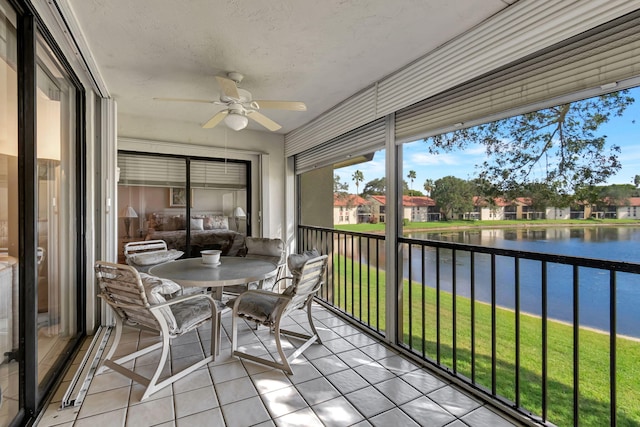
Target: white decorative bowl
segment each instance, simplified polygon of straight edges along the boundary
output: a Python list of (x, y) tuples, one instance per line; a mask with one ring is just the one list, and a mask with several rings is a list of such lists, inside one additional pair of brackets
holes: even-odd
[(221, 250), (205, 250), (201, 251), (202, 262), (203, 264), (207, 264), (216, 265), (220, 263)]

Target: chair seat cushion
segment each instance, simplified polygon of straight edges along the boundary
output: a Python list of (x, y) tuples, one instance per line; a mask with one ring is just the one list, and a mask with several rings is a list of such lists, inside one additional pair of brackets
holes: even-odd
[[(193, 328), (207, 321), (211, 318), (211, 307), (208, 299), (204, 298), (199, 298), (197, 299), (192, 299), (174, 304), (175, 305), (170, 306), (176, 321), (176, 330), (171, 332), (178, 334)], [(225, 305), (221, 302), (215, 299), (217, 311), (221, 311), (226, 309)]]
[(165, 302), (164, 296), (168, 296), (182, 290), (181, 286), (175, 282), (168, 279), (162, 278), (144, 273), (139, 273), (148, 300), (150, 304), (156, 304)]
[[(278, 303), (283, 301), (276, 296), (271, 296), (263, 294), (254, 295), (249, 293), (243, 294), (238, 307), (238, 315), (246, 318), (249, 320), (256, 321), (262, 323), (271, 323), (275, 321), (274, 312), (278, 304)], [(227, 302), (227, 306), (231, 308), (234, 306), (236, 299), (232, 299)]]
[(153, 265), (175, 260), (181, 257), (185, 253), (182, 251), (180, 251), (173, 249), (166, 251), (146, 252), (130, 255), (128, 259), (131, 262), (136, 265), (142, 266), (146, 266)]

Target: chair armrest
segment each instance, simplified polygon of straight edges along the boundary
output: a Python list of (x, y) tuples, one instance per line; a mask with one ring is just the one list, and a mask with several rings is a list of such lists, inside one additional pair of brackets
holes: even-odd
[[(212, 297), (206, 294), (193, 294), (191, 295), (181, 296), (173, 298), (170, 300), (163, 303), (157, 304), (150, 304), (149, 307), (152, 310), (170, 306), (177, 303), (192, 299), (200, 298), (204, 298), (209, 299), (213, 306), (217, 308), (215, 301)], [(111, 302), (103, 295), (98, 295), (98, 297), (104, 299), (108, 304), (116, 307), (120, 307), (124, 309), (140, 309), (142, 306), (135, 304), (127, 304), (119, 303), (115, 304)]]
[(183, 296), (178, 296), (170, 299), (163, 303), (151, 305), (151, 309), (161, 308), (166, 306), (170, 306), (181, 302), (193, 299), (204, 298), (209, 300), (215, 306), (215, 300), (209, 295), (201, 293), (196, 294), (192, 294)]
[(279, 286), (279, 282), (283, 280), (292, 280), (295, 278), (292, 276), (285, 276), (280, 278), (275, 281), (271, 288), (271, 292), (272, 291), (277, 287), (275, 286)]
[(280, 299), (292, 300), (291, 299), (293, 298), (289, 295), (285, 295), (267, 290), (256, 289), (254, 290), (248, 290), (242, 293), (235, 299), (237, 305), (237, 301), (248, 295), (263, 295), (273, 297)]

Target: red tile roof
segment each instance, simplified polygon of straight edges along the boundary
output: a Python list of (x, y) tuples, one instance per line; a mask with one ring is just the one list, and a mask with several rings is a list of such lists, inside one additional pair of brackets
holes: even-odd
[(351, 194), (345, 195), (334, 194), (334, 206), (345, 206), (349, 205), (353, 207), (361, 205), (366, 204), (366, 200), (359, 196)]
[[(434, 200), (429, 197), (425, 196), (406, 196), (406, 195), (402, 197), (404, 207), (420, 207), (435, 206), (436, 204)], [(382, 205), (386, 205), (386, 196), (376, 195), (370, 197), (375, 200)]]

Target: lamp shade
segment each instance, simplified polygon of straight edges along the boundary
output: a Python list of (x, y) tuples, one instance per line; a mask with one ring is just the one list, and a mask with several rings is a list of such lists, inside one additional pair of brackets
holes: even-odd
[(230, 113), (223, 119), (226, 125), (233, 130), (238, 131), (244, 129), (248, 124), (248, 118), (243, 115), (235, 113)]
[(137, 218), (138, 216), (136, 212), (131, 206), (127, 206), (127, 207), (122, 209), (119, 216), (122, 218)]
[(246, 214), (242, 207), (236, 207), (233, 212), (233, 217), (238, 218), (245, 218), (246, 216)]

